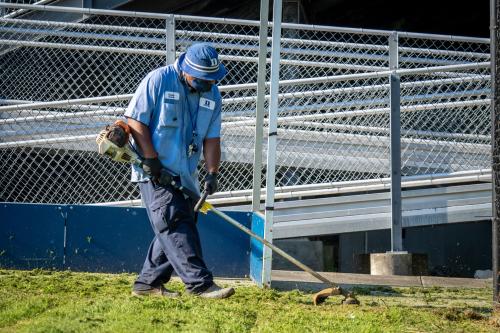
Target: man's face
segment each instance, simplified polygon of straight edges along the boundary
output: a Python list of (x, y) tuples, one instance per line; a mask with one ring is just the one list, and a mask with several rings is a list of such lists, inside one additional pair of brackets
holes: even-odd
[(215, 80), (204, 80), (197, 78), (194, 77), (184, 72), (184, 76), (187, 83), (192, 89), (198, 92), (206, 92), (210, 90), (213, 84), (215, 84)]

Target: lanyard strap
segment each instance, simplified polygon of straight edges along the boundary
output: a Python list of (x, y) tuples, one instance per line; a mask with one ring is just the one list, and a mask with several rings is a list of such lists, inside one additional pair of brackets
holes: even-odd
[[(198, 101), (194, 118), (192, 114), (188, 100), (188, 109), (191, 126), (193, 136), (196, 136), (197, 128), (197, 121), (199, 110), (199, 99), (198, 97)], [(187, 95), (186, 98), (187, 100)]]
[[(191, 128), (191, 132), (193, 136), (196, 136), (197, 125), (197, 121), (199, 109), (199, 98), (198, 99), (195, 115), (194, 117), (193, 114), (192, 114), (188, 96), (189, 92), (189, 88), (186, 88), (187, 84), (185, 80), (183, 80), (183, 84), (184, 92), (186, 103), (188, 107), (188, 111), (190, 120)], [(199, 97), (202, 96), (198, 92)]]
[[(197, 123), (199, 108), (199, 97), (197, 103), (195, 116), (194, 117), (191, 111), (191, 106), (189, 102), (188, 93), (186, 89), (186, 87), (184, 87), (185, 98), (187, 104), (191, 127), (191, 139), (189, 144), (187, 148), (187, 152), (188, 156), (189, 157), (193, 156), (194, 153), (198, 152), (198, 148), (196, 142), (197, 132)], [(200, 98), (200, 94), (198, 93), (198, 94)]]

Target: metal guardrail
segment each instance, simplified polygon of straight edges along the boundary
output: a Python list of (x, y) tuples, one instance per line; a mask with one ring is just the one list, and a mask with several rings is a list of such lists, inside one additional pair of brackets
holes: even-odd
[[(391, 229), (391, 214), (390, 193), (382, 194), (356, 195), (331, 201), (327, 203), (323, 202), (321, 208), (312, 200), (304, 200), (294, 203), (293, 208), (280, 207), (282, 215), (276, 214), (273, 229), (273, 239), (314, 236), (386, 229)], [(491, 220), (491, 184), (482, 184), (420, 190), (414, 190), (402, 193), (402, 227), (413, 227), (451, 223), (473, 222), (484, 220)], [(317, 210), (312, 212), (311, 206)], [(292, 213), (298, 210), (302, 213)]]
[[(273, 230), (273, 239), (315, 236), (385, 229), (389, 229), (391, 225), (390, 178), (385, 179), (285, 187), (276, 188), (275, 197), (275, 210)], [(475, 170), (477, 171), (435, 175), (431, 177), (421, 176), (405, 177), (402, 182), (402, 226), (406, 227), (471, 222), (491, 219), (491, 170)], [(228, 211), (247, 211), (251, 209), (252, 193), (248, 191), (241, 191), (218, 193), (208, 198), (211, 203)], [(140, 199), (99, 205), (126, 206), (141, 206)], [(265, 199), (265, 189), (262, 189), (261, 201)], [(262, 203), (259, 210), (264, 211), (264, 204)]]

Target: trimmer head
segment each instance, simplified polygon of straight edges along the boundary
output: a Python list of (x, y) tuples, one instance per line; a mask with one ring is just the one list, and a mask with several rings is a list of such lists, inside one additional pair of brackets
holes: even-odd
[(355, 298), (354, 294), (350, 292), (346, 294), (343, 291), (340, 287), (330, 287), (332, 288), (328, 288), (324, 289), (313, 295), (313, 303), (314, 305), (318, 305), (322, 303), (330, 296), (340, 295), (344, 295), (345, 297), (343, 301), (342, 299), (342, 304), (356, 305), (360, 304), (358, 300)]
[(350, 292), (345, 295), (345, 297), (343, 301), (342, 299), (342, 304), (349, 305), (359, 305), (360, 303), (358, 299), (357, 300), (353, 293)]

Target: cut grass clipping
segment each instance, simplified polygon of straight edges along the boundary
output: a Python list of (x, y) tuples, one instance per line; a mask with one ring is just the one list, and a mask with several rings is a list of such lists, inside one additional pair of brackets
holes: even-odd
[[(312, 306), (311, 294), (296, 291), (284, 292), (260, 289), (245, 281), (220, 282), (226, 286), (230, 285), (236, 288), (236, 294), (227, 300), (210, 300), (184, 295), (177, 299), (167, 299), (156, 296), (140, 297), (130, 296), (131, 286), (135, 276), (131, 274), (101, 274), (35, 270), (30, 271), (0, 270), (0, 332), (321, 332), (500, 332), (500, 326), (491, 316), (491, 291), (487, 289), (395, 288), (355, 289), (362, 305), (358, 306), (339, 305), (342, 296), (330, 297), (322, 306)], [(168, 284), (169, 288), (183, 292), (183, 284), (176, 280)]]

